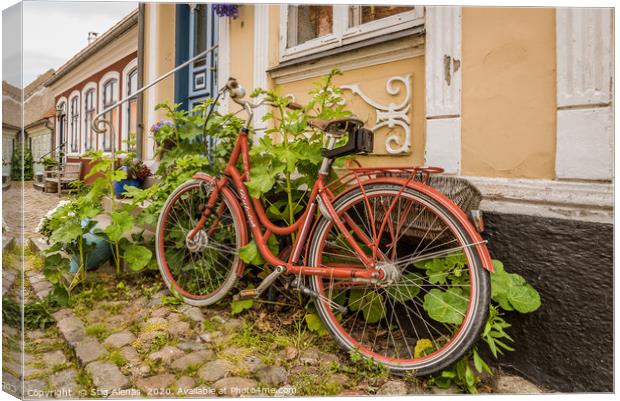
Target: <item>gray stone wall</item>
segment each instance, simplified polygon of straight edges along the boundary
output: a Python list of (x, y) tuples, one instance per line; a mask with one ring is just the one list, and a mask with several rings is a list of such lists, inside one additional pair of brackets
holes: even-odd
[(509, 330), (516, 342), (514, 352), (507, 352), (500, 362), (502, 367), (515, 370), (538, 384), (563, 392), (613, 392), (613, 225), (518, 215), (486, 213), (485, 217), (486, 229), (484, 235), (489, 241), (489, 248), (493, 257), (502, 260), (507, 270), (522, 274), (541, 293), (542, 305), (538, 311), (527, 315), (511, 314), (506, 316), (513, 325)]

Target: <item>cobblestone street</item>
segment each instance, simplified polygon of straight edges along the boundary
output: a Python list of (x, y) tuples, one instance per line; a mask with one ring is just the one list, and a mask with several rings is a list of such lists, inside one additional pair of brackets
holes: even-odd
[(29, 238), (37, 235), (36, 228), (41, 218), (51, 209), (57, 205), (60, 200), (58, 194), (50, 193), (45, 193), (34, 188), (32, 182), (27, 182), (23, 183), (23, 211), (21, 202), (22, 196), (22, 182), (13, 182), (8, 190), (3, 190), (3, 218), (8, 228), (7, 234), (18, 239), (21, 226), (22, 211), (24, 219), (23, 221), (24, 237), (27, 243)]
[[(329, 337), (309, 331), (303, 322), (306, 311), (302, 307), (282, 308), (263, 305), (258, 301), (243, 314), (233, 315), (228, 301), (204, 309), (184, 304), (167, 292), (157, 271), (125, 272), (118, 277), (111, 265), (107, 264), (89, 273), (87, 281), (73, 290), (70, 306), (52, 312), (53, 320), (43, 329), (30, 328), (26, 331), (23, 360), (17, 326), (5, 323), (3, 330), (3, 381), (8, 388), (21, 389), (19, 378), (24, 378), (25, 398), (160, 397), (201, 397), (247, 395), (374, 395), (445, 394), (458, 393), (458, 388), (441, 389), (415, 377), (396, 377), (363, 362), (355, 362)], [(26, 253), (24, 291), (26, 302), (31, 305), (44, 301), (52, 286), (43, 274), (42, 241), (36, 241)], [(35, 231), (40, 219), (59, 202), (58, 195), (38, 192), (26, 182), (24, 231), (26, 240), (38, 236)], [(523, 393), (542, 392), (535, 385), (519, 377), (497, 374), (486, 378), (480, 389), (484, 392)], [(19, 273), (19, 248), (5, 253), (5, 260), (11, 261), (11, 266), (3, 265), (3, 275), (11, 273), (15, 283), (5, 290), (17, 306), (22, 287)], [(4, 194), (5, 219), (14, 234), (19, 224), (19, 186), (15, 185)]]

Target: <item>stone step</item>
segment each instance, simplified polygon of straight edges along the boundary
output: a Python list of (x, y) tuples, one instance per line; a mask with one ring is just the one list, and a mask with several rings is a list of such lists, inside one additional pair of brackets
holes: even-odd
[(15, 243), (15, 241), (13, 237), (11, 236), (4, 236), (3, 234), (2, 239), (3, 248), (2, 246), (3, 252), (4, 252), (8, 251), (12, 249)]
[(50, 246), (44, 238), (40, 236), (33, 236), (29, 238), (29, 245), (31, 250), (35, 253), (40, 253), (48, 249)]

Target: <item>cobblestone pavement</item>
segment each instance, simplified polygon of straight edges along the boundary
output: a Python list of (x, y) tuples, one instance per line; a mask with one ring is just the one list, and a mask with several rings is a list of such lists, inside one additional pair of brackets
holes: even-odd
[[(22, 348), (20, 329), (14, 320), (9, 322), (5, 321), (2, 329), (3, 365), (3, 389), (11, 394), (29, 399), (50, 398), (67, 398), (78, 389), (79, 368), (74, 356), (64, 340), (60, 336), (55, 324), (48, 325), (44, 328), (27, 328), (24, 334), (25, 343)], [(22, 292), (21, 282), (18, 280), (4, 295), (18, 305), (20, 301)], [(22, 291), (26, 303), (31, 304), (39, 300), (27, 279)], [(35, 258), (30, 254), (26, 259), (26, 268), (31, 271), (31, 265)]]
[[(5, 386), (19, 388), (18, 377), (24, 376), (26, 398), (142, 397), (196, 397), (248, 395), (398, 395), (431, 393), (448, 394), (458, 392), (456, 388), (442, 389), (428, 386), (424, 380), (392, 376), (363, 362), (352, 362), (348, 355), (337, 347), (334, 340), (308, 331), (303, 321), (305, 312), (302, 308), (281, 310), (278, 306), (255, 305), (240, 316), (231, 316), (230, 305), (225, 303), (207, 308), (200, 308), (182, 304), (166, 290), (156, 272), (125, 273), (119, 278), (108, 264), (88, 274), (88, 282), (73, 294), (71, 307), (53, 312), (55, 324), (44, 330), (29, 330), (25, 336), (24, 369), (22, 373), (19, 332), (12, 326), (3, 326), (3, 381)], [(25, 232), (32, 237), (40, 218), (59, 201), (57, 195), (40, 193), (29, 187), (26, 192)], [(42, 273), (42, 258), (36, 253), (27, 257), (25, 280), (27, 303), (45, 297), (51, 286)], [(535, 393), (540, 391), (536, 386), (517, 376), (497, 375), (485, 378), (480, 390), (484, 392)], [(8, 292), (15, 298), (19, 294), (20, 282), (16, 283)], [(17, 199), (14, 191), (4, 202)], [(6, 223), (20, 221), (14, 215)]]
[(49, 193), (45, 193), (34, 188), (32, 181), (23, 182), (23, 211), (21, 204), (21, 182), (13, 182), (11, 186), (8, 190), (3, 191), (3, 218), (8, 228), (7, 234), (19, 239), (19, 233), (21, 226), (21, 218), (23, 213), (24, 221), (23, 229), (26, 242), (31, 237), (37, 235), (36, 228), (41, 218), (51, 209), (57, 205), (61, 198), (57, 194)]

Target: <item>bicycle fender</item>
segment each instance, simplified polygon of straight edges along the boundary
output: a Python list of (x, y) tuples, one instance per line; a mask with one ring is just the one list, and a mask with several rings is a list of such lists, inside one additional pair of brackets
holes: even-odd
[(216, 178), (208, 174), (201, 172), (199, 172), (195, 174), (191, 177), (194, 179), (205, 181), (206, 181), (214, 185), (218, 184)]
[(475, 247), (482, 260), (482, 264), (483, 268), (491, 273), (494, 271), (494, 266), (489, 252), (486, 246), (483, 242), (484, 240), (475, 228), (466, 215), (454, 202), (437, 190), (421, 182), (394, 177), (378, 177), (365, 180), (359, 185), (354, 185), (340, 193), (333, 201), (334, 202), (339, 198), (351, 191), (356, 190), (361, 185), (387, 183), (389, 184), (404, 185), (429, 195), (449, 210), (459, 221), (465, 228), (467, 233), (475, 244), (476, 243)]

